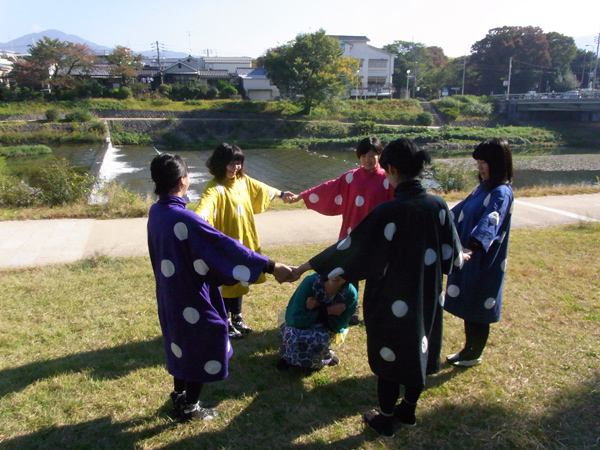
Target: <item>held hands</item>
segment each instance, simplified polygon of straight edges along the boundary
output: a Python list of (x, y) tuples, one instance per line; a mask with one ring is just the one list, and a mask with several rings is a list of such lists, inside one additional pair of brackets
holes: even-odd
[(295, 269), (283, 264), (275, 263), (275, 267), (272, 273), (278, 283), (289, 282), (295, 281), (298, 279), (294, 277), (293, 269)]
[(306, 305), (307, 309), (311, 310), (319, 308), (320, 304), (318, 300), (314, 297), (308, 297), (306, 301)]
[(338, 316), (342, 314), (346, 309), (346, 305), (343, 303), (335, 303), (327, 308), (327, 311), (329, 315), (333, 315)]
[(283, 202), (287, 204), (291, 204), (297, 202), (302, 198), (301, 194), (295, 194), (289, 191), (284, 191), (282, 197)]

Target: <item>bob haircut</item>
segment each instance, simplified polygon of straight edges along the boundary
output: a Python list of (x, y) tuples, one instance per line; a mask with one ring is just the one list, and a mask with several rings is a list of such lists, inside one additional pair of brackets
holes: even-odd
[(429, 164), (431, 160), (429, 153), (424, 150), (419, 150), (417, 146), (410, 140), (405, 138), (401, 138), (393, 141), (388, 144), (383, 151), (380, 160), (380, 164), (386, 172), (389, 172), (389, 167), (392, 166), (401, 174), (407, 178), (414, 178), (420, 175), (424, 168), (425, 164)]
[(356, 153), (358, 158), (366, 154), (371, 150), (375, 153), (380, 155), (384, 148), (380, 140), (376, 137), (369, 137), (361, 140), (358, 144), (356, 148)]
[[(512, 155), (509, 143), (506, 139), (495, 138), (491, 138), (485, 140), (477, 146), (473, 152), (472, 157), (476, 160), (482, 160), (488, 163), (489, 167), (489, 191), (502, 184), (511, 184), (513, 179), (513, 170)], [(480, 175), (478, 176), (480, 183), (483, 181)]]
[(223, 143), (214, 150), (212, 154), (206, 162), (206, 165), (212, 175), (218, 180), (224, 180), (226, 177), (227, 165), (232, 162), (240, 162), (242, 166), (240, 170), (236, 174), (236, 178), (242, 178), (243, 176), (244, 163), (245, 157), (242, 151), (238, 146), (226, 143)]
[(172, 194), (179, 189), (179, 182), (181, 178), (188, 175), (188, 167), (185, 161), (179, 155), (167, 153), (161, 153), (152, 160), (150, 168), (151, 173), (151, 177), (155, 185), (154, 193), (159, 196)]

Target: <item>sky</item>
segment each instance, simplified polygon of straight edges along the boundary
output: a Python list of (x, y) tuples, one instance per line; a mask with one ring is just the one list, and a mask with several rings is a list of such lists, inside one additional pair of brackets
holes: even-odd
[(441, 47), (447, 56), (456, 57), (468, 54), (472, 45), (485, 37), (490, 29), (505, 26), (538, 26), (545, 32), (554, 31), (575, 38), (580, 46), (593, 45), (587, 49), (597, 51), (593, 38), (600, 34), (600, 0), (590, 0), (569, 9), (567, 2), (558, 3), (545, 0), (506, 0), (495, 2), (475, 0), (423, 0), (419, 1), (379, 0), (373, 3), (366, 0), (230, 0), (224, 1), (184, 0), (0, 0), (0, 42), (6, 42), (30, 33), (53, 29), (78, 36), (99, 45), (113, 48), (117, 45), (126, 46), (135, 51), (151, 50), (157, 41), (161, 49), (191, 54), (195, 56), (240, 56), (259, 57), (268, 49), (291, 41), (300, 33), (311, 33), (323, 28), (328, 34), (367, 36), (370, 45), (380, 48), (397, 40), (409, 41)]

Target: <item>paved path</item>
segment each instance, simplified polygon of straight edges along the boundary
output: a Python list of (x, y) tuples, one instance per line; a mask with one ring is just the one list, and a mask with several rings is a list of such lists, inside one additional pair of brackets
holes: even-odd
[[(88, 219), (62, 219), (0, 222), (0, 269), (70, 262), (97, 255), (105, 255), (113, 257), (147, 256), (146, 229), (147, 218), (133, 219), (102, 220)], [(336, 242), (341, 222), (341, 217), (327, 217), (305, 209), (269, 212), (258, 215), (256, 219), (263, 249), (270, 246), (319, 242), (324, 244)], [(600, 220), (600, 194), (530, 198), (520, 198), (516, 201), (513, 219), (513, 228), (546, 226)]]

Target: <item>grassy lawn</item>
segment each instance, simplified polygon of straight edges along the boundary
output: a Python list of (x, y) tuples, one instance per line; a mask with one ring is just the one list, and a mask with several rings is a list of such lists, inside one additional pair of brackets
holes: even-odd
[[(0, 449), (39, 449), (391, 449), (400, 448), (455, 449), (512, 448), (577, 449), (596, 447), (600, 439), (600, 273), (600, 225), (582, 225), (551, 228), (513, 230), (507, 274), (502, 322), (493, 326), (483, 365), (469, 370), (444, 366), (439, 374), (429, 377), (417, 411), (417, 428), (397, 430), (395, 439), (383, 441), (362, 427), (361, 414), (376, 406), (376, 381), (367, 364), (364, 326), (352, 327), (345, 343), (335, 350), (342, 364), (308, 375), (275, 371), (278, 347), (276, 321), (278, 312), (284, 308), (296, 285), (278, 285), (271, 277), (267, 283), (253, 287), (245, 303), (245, 316), (255, 332), (235, 345), (228, 380), (206, 386), (202, 397), (221, 413), (215, 421), (180, 424), (169, 418), (171, 378), (166, 372), (155, 303), (154, 284), (148, 257), (114, 259), (99, 257), (65, 265), (0, 271)], [(320, 250), (322, 245), (268, 247), (265, 252), (275, 260), (297, 265)], [(460, 349), (463, 341), (462, 321), (446, 315), (444, 355)]]

